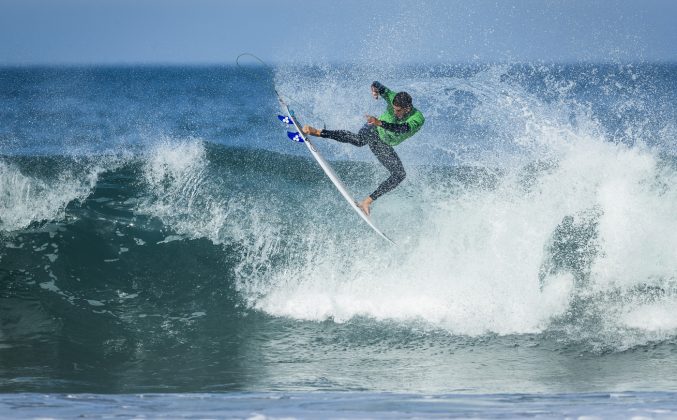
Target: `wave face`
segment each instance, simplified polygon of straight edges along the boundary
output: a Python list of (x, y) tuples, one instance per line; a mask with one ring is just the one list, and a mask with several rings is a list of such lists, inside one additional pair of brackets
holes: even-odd
[[(29, 68), (0, 70), (0, 281), (0, 386), (1, 391), (145, 392), (239, 390), (356, 390), (438, 392), (556, 392), (676, 388), (677, 290), (677, 228), (676, 67), (672, 65), (589, 65), (569, 66), (487, 66), (413, 67), (384, 71), (365, 67), (189, 68)], [(372, 233), (347, 206), (302, 145), (289, 142), (277, 120), (273, 87), (287, 97), (305, 123), (358, 131), (364, 113), (379, 114), (383, 105), (372, 101), (367, 88), (373, 79), (410, 93), (428, 120), (422, 132), (396, 148), (408, 172), (406, 182), (373, 205), (373, 219), (399, 245), (393, 247)], [(357, 199), (369, 193), (388, 175), (368, 151), (318, 139), (319, 146)]]

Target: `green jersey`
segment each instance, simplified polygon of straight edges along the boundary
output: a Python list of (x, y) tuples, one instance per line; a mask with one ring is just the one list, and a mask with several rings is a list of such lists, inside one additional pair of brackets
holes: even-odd
[(385, 143), (391, 146), (395, 146), (401, 143), (415, 134), (421, 129), (425, 121), (423, 114), (415, 108), (412, 107), (411, 111), (401, 119), (396, 118), (393, 107), (393, 99), (397, 93), (380, 84), (378, 87), (379, 94), (387, 101), (387, 109), (378, 119), (384, 122), (391, 124), (408, 124), (409, 130), (405, 132), (397, 132), (388, 130), (380, 126), (376, 127), (380, 139)]

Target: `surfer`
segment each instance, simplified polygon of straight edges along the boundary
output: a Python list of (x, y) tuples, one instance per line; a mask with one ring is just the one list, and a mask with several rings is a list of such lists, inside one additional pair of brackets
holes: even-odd
[(399, 157), (393, 147), (401, 143), (419, 131), (425, 120), (421, 112), (412, 106), (412, 97), (406, 92), (395, 93), (380, 83), (376, 81), (371, 85), (372, 96), (376, 99), (383, 97), (387, 103), (387, 110), (378, 118), (366, 114), (367, 123), (361, 128), (357, 134), (344, 130), (321, 130), (307, 125), (303, 127), (303, 133), (317, 137), (328, 138), (360, 147), (367, 145), (380, 162), (390, 173), (390, 177), (380, 184), (377, 189), (362, 201), (358, 205), (366, 215), (370, 215), (370, 205), (382, 195), (392, 190), (404, 180), (406, 173)]

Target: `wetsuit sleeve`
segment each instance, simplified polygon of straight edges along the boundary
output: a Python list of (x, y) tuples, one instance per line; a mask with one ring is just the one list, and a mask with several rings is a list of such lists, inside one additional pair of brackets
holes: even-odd
[(376, 89), (381, 96), (385, 95), (388, 89), (378, 81), (374, 81), (371, 86)]
[(385, 130), (397, 133), (405, 133), (410, 132), (411, 128), (409, 124), (405, 122), (400, 124), (394, 123), (390, 123), (383, 121), (381, 121), (381, 127)]
[(392, 91), (388, 88), (377, 81), (372, 82), (372, 87), (376, 88), (380, 96), (384, 98), (388, 103), (390, 105), (392, 105), (392, 102), (396, 93)]

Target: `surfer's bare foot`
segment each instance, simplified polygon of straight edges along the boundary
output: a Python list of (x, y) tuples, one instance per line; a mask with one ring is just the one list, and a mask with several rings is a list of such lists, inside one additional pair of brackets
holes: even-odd
[(367, 196), (362, 202), (358, 204), (358, 206), (368, 217), (370, 214), (370, 206), (373, 202), (374, 200), (369, 196)]
[(308, 125), (305, 125), (302, 130), (304, 134), (308, 134), (316, 137), (320, 137), (321, 135), (321, 130), (320, 130)]

